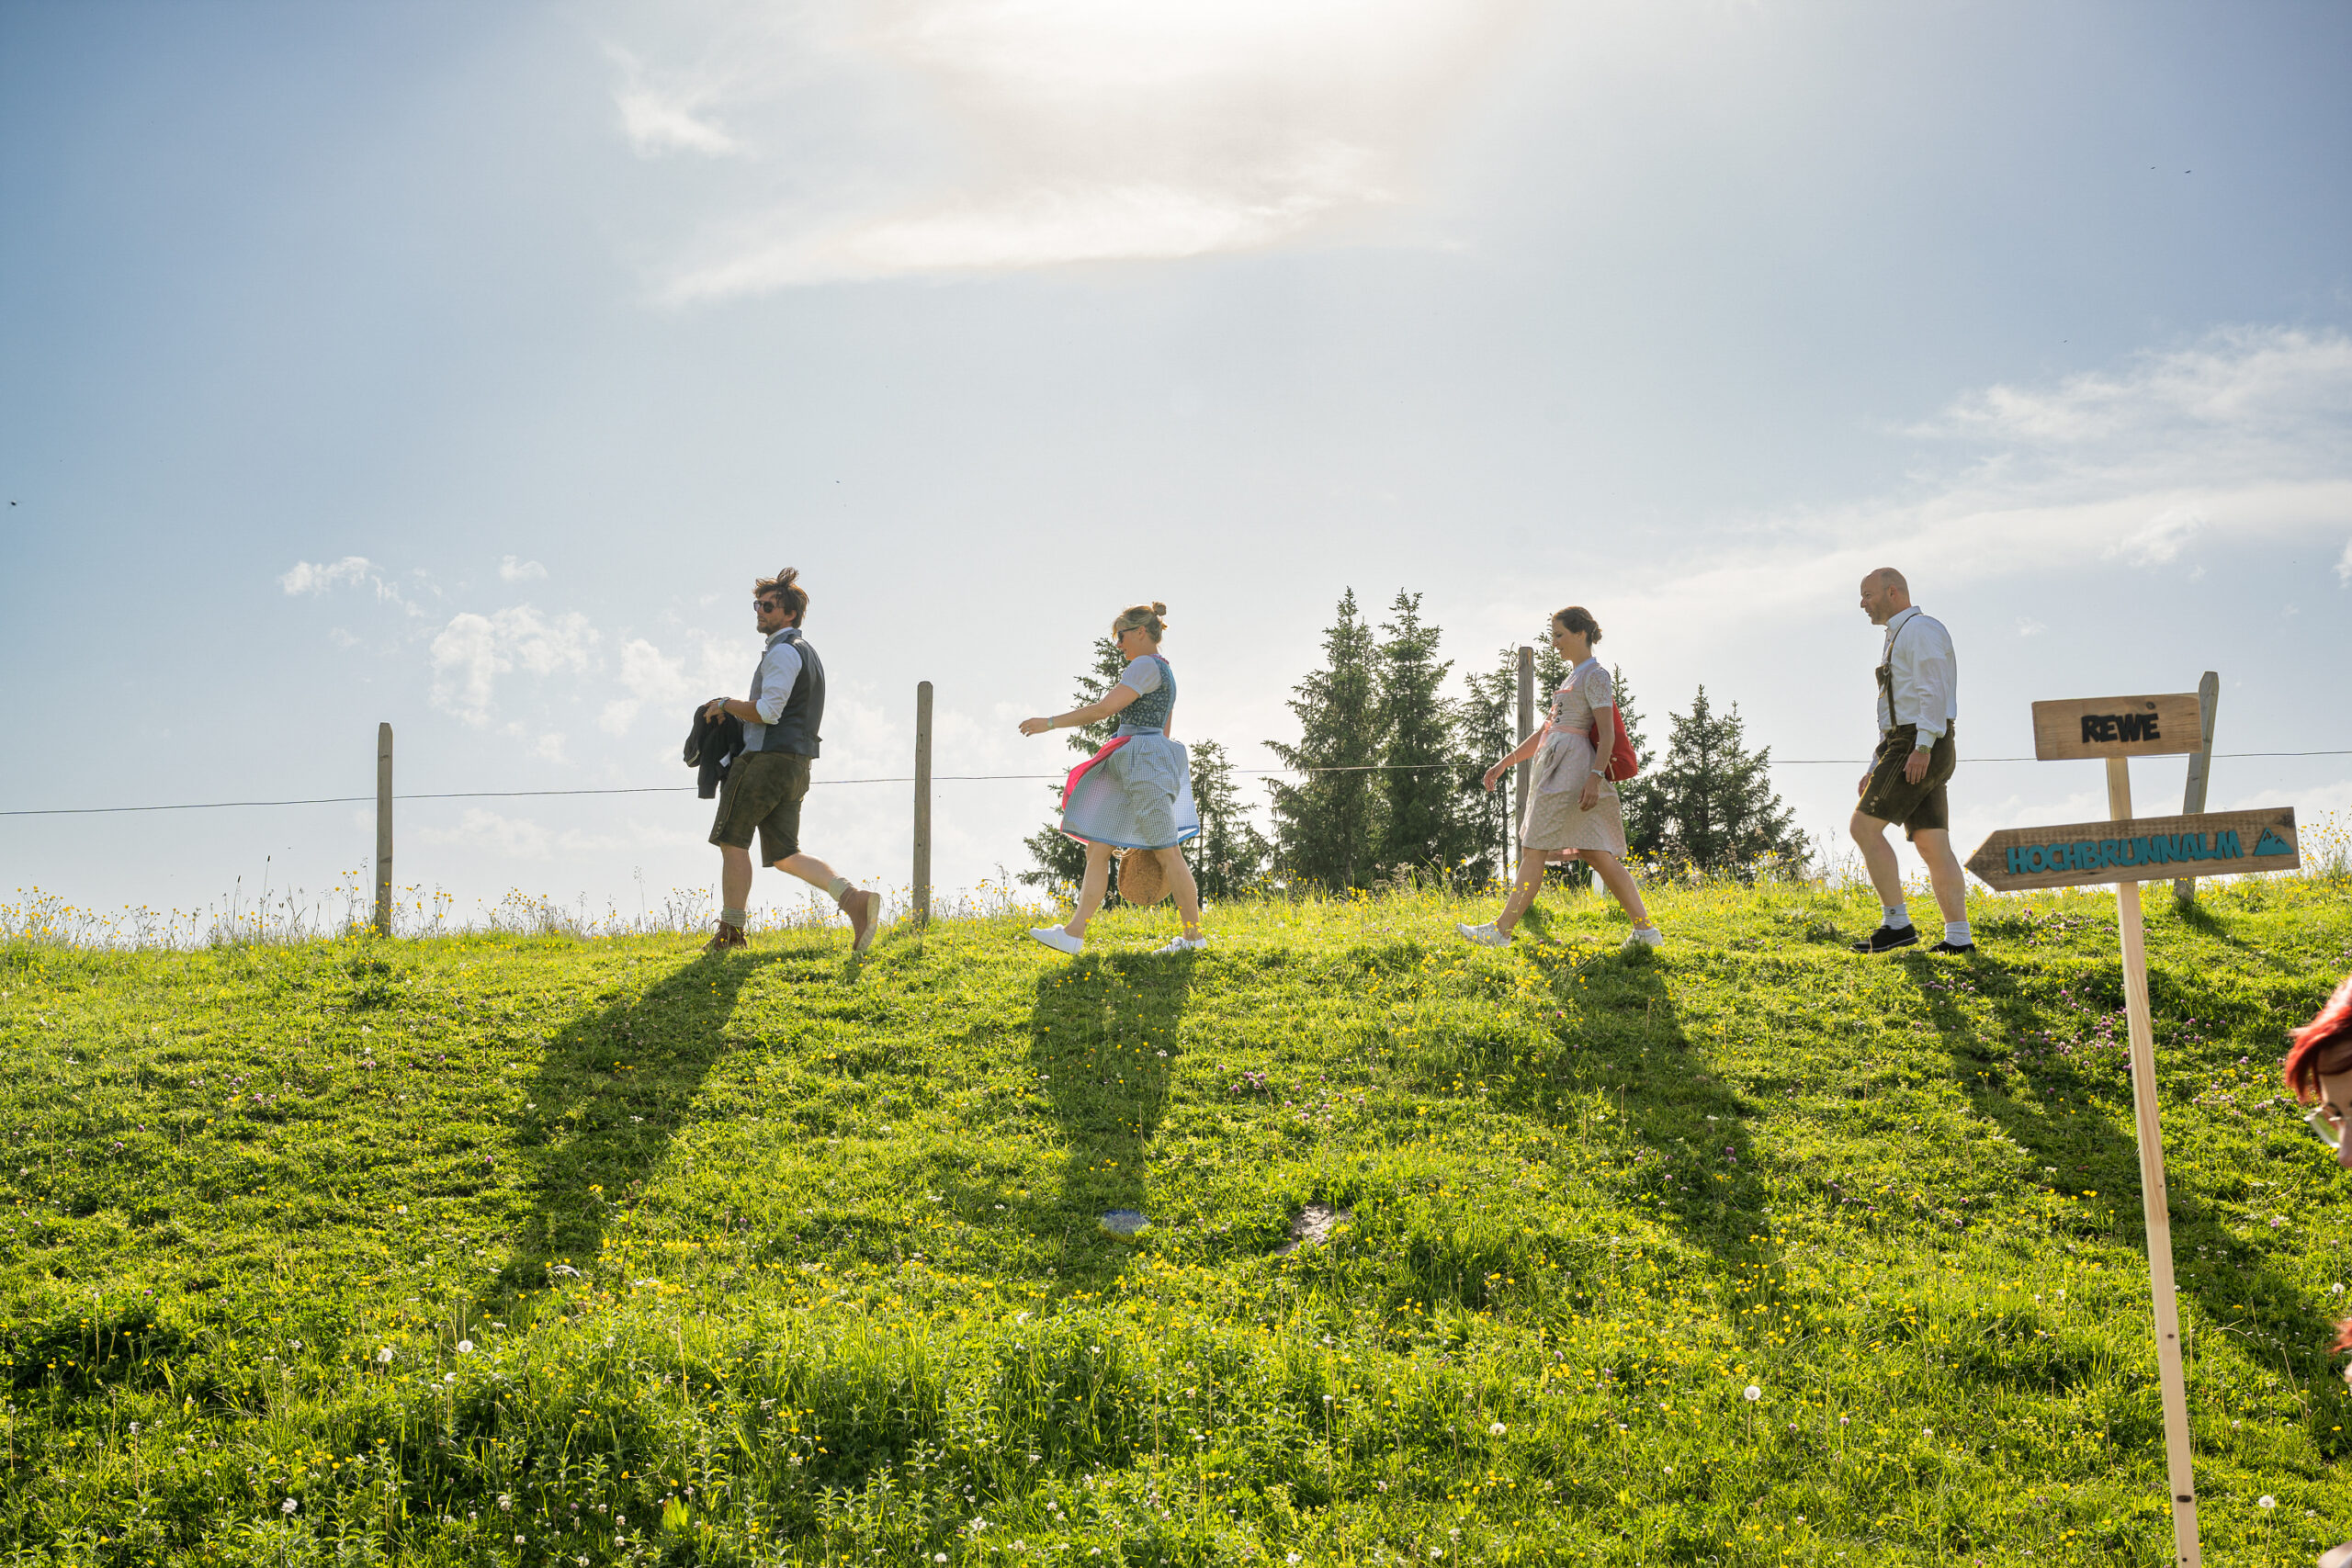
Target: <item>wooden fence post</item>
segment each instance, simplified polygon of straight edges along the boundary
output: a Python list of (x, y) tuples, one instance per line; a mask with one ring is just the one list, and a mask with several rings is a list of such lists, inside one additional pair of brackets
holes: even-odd
[[(2214, 739), (2219, 683), (2217, 672), (2208, 671), (2201, 678), (2198, 691), (2199, 700), (2202, 749), (2189, 757), (2183, 808), (2184, 816), (2205, 812), (2211, 750)], [(2174, 893), (2177, 901), (2184, 905), (2193, 900), (2195, 877), (2186, 876), (2175, 879)]]
[(393, 729), (388, 721), (379, 723), (377, 781), (377, 813), (374, 928), (380, 937), (391, 936), (391, 897), (393, 867)]
[[(1521, 646), (1517, 653), (1517, 743), (1522, 743), (1533, 732), (1533, 651), (1531, 646)], [(1510, 823), (1507, 826), (1507, 845), (1516, 845), (1520, 823), (1525, 817), (1532, 762), (1523, 761), (1514, 769), (1514, 808)], [(1516, 870), (1516, 859), (1507, 851), (1504, 861)]]
[(914, 922), (918, 930), (926, 928), (930, 918), (932, 876), (932, 745), (933, 698), (933, 683), (923, 680), (917, 688), (914, 784), (912, 905)]
[[(2201, 1563), (2182, 1351), (2169, 1225), (2169, 1202), (2159, 1119), (2140, 881), (2120, 881), (2116, 885), (2132, 1088), (2160, 1387), (2160, 1399), (2176, 1543), (2175, 1568), (2196, 1568)], [(2132, 816), (2127, 756), (2110, 756), (2105, 760), (2111, 819), (2127, 822)]]

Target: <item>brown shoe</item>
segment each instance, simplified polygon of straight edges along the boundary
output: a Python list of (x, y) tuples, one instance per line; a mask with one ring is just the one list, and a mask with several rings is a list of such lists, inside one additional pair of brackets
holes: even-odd
[(853, 953), (861, 955), (868, 951), (876, 933), (881, 902), (879, 895), (875, 891), (853, 888), (844, 893), (840, 901), (840, 908), (851, 920), (854, 933)]
[(715, 934), (704, 946), (701, 951), (707, 953), (717, 953), (748, 947), (748, 940), (738, 927), (720, 921)]

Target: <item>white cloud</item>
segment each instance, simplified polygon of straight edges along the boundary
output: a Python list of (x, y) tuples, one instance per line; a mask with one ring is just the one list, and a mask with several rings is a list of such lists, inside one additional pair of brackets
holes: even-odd
[(627, 51), (608, 48), (607, 53), (623, 71), (623, 82), (613, 94), (625, 134), (639, 156), (650, 158), (673, 152), (694, 152), (712, 157), (731, 155), (741, 150), (738, 141), (717, 124), (700, 116), (703, 104), (713, 96), (717, 84), (697, 84), (690, 77), (681, 81), (655, 80), (639, 61)]
[(2341, 333), (2245, 326), (2214, 332), (2189, 347), (2141, 353), (2117, 370), (2078, 373), (2046, 388), (1999, 384), (1958, 400), (1937, 419), (1913, 428), (1913, 434), (1984, 444), (1990, 449), (1985, 467), (2046, 484), (2109, 488), (2121, 481), (2154, 490), (2194, 473), (2206, 479), (2287, 479), (2343, 473), (2352, 463), (2352, 338)]
[(2134, 565), (2148, 567), (2166, 564), (2177, 558), (2187, 543), (2205, 524), (2205, 520), (2195, 509), (2173, 507), (2159, 513), (2140, 528), (2107, 549), (2109, 557), (2121, 556)]
[(512, 555), (503, 556), (499, 570), (500, 579), (508, 582), (544, 579), (548, 575), (545, 567), (536, 560), (524, 561)]
[(371, 561), (363, 557), (347, 556), (335, 562), (322, 564), (300, 561), (277, 580), (287, 595), (322, 594), (336, 587), (368, 581), (380, 581), (379, 573)]
[[(365, 584), (372, 586), (378, 601), (391, 604), (412, 616), (424, 614), (420, 605), (368, 558), (354, 555), (328, 563), (300, 561), (276, 580), (288, 596), (322, 595), (339, 588)], [(437, 595), (426, 572), (420, 569), (412, 573), (425, 594)]]
[(2137, 355), (2118, 371), (2080, 374), (2046, 387), (2000, 386), (1957, 400), (1940, 419), (1910, 433), (1966, 441), (1974, 449), (1960, 470), (1923, 481), (1920, 493), (1835, 508), (1792, 511), (1754, 522), (1747, 548), (1713, 547), (1639, 602), (1651, 613), (1682, 615), (1694, 597), (1727, 625), (1750, 624), (1760, 612), (1798, 612), (1851, 590), (1868, 570), (1898, 559), (1914, 583), (1954, 587), (2109, 560), (2153, 568), (2177, 560), (2191, 544), (2334, 536), (2352, 511), (2352, 337), (2245, 327), (2213, 334), (2190, 350)]
[(431, 695), (434, 705), (476, 726), (486, 723), (494, 706), (496, 679), (519, 668), (536, 675), (584, 672), (593, 667), (599, 634), (576, 611), (548, 619), (526, 604), (503, 609), (489, 616), (467, 611), (455, 616), (434, 637), (429, 651), (434, 678)]
[(508, 818), (489, 810), (476, 808), (464, 811), (459, 826), (454, 829), (424, 828), (416, 834), (423, 843), (497, 854), (510, 859), (548, 860), (553, 839), (544, 828), (527, 820)]
[[(869, 103), (927, 106), (929, 124), (876, 116), (873, 135), (851, 152), (831, 145), (853, 111), (826, 114), (822, 130), (760, 137), (767, 162), (792, 165), (791, 200), (741, 189), (665, 290), (673, 301), (727, 297), (836, 278), (1193, 256), (1292, 242), (1408, 196), (1431, 131), (1484, 69), (1499, 61), (1532, 6), (1524, 0), (871, 0), (859, 7), (753, 6), (768, 29), (737, 19), (735, 51), (688, 50), (718, 63), (662, 79), (619, 51), (624, 129), (639, 151), (745, 152), (747, 143), (707, 118), (723, 106), (739, 123), (810, 97), (809, 70), (833, 67), (827, 90), (864, 87)], [(922, 175), (904, 172), (927, 141), (936, 154)]]
[(2352, 587), (2352, 541), (2348, 541), (2337, 561), (2335, 569), (2341, 586)]
[[(525, 861), (573, 860), (619, 852), (672, 851), (703, 846), (707, 807), (696, 811), (699, 821), (691, 829), (657, 819), (623, 819), (605, 831), (592, 832), (574, 828), (557, 831), (526, 818), (511, 817), (485, 808), (467, 808), (455, 827), (424, 826), (413, 830), (421, 844)], [(371, 830), (373, 818), (363, 814), (356, 826)]]
[(619, 694), (605, 703), (599, 715), (599, 728), (613, 735), (625, 734), (647, 705), (675, 705), (682, 727), (688, 705), (716, 694), (741, 694), (748, 689), (748, 677), (757, 654), (700, 636), (690, 671), (687, 656), (668, 654), (646, 638), (630, 638), (620, 647)]
[(626, 732), (645, 703), (675, 699), (683, 703), (691, 690), (684, 674), (683, 660), (663, 654), (653, 643), (634, 637), (622, 645), (620, 684), (628, 695), (606, 703), (598, 722), (605, 732), (617, 735)]

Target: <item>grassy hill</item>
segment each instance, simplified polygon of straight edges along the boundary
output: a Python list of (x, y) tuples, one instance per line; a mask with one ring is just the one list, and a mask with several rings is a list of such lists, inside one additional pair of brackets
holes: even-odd
[[(677, 938), (348, 941), (167, 954), (0, 947), (0, 1546), (14, 1562), (977, 1562), (2159, 1563), (2169, 1551), (2111, 895), (1984, 902), (1977, 958), (1856, 958), (1843, 945), (1875, 919), (1866, 898), (1801, 889), (1660, 894), (1665, 950), (1625, 957), (1606, 904), (1556, 899), (1501, 953), (1460, 944), (1436, 896), (1221, 908), (1201, 957), (1151, 959), (1169, 917), (1115, 913), (1075, 964), (1020, 940), (1015, 919), (888, 934), (861, 966), (836, 932), (784, 932), (718, 962)], [(2352, 906), (2340, 881), (2212, 887), (2191, 917), (2148, 898), (2159, 1052), (2208, 1562), (2278, 1564), (2352, 1533), (2336, 1465), (2352, 1404), (2324, 1355), (2352, 1192), (2274, 1087), (2281, 1040), (2352, 963)], [(1326, 1237), (1292, 1245), (1308, 1204), (1336, 1212)], [(1097, 1223), (1119, 1208), (1149, 1220), (1130, 1238)]]

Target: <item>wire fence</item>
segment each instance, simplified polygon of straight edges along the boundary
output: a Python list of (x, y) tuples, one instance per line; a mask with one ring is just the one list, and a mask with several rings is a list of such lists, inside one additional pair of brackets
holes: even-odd
[[(371, 795), (260, 799), (128, 806), (0, 809), (0, 818), (48, 817), (328, 805), (373, 805), (379, 796)], [(666, 786), (618, 786), (560, 789), (467, 791), (394, 794), (394, 801), (419, 801), (591, 796), (694, 792), (699, 786), (690, 784)], [(1237, 775), (1254, 776), (1279, 774), (1299, 776), (1329, 773), (1450, 769), (1461, 763), (1404, 765), (1368, 764), (1325, 768), (1261, 768), (1232, 770)], [(1066, 773), (932, 776), (932, 782), (1050, 782), (1065, 778)], [(2349, 756), (2352, 749), (2318, 750), (2214, 753), (2216, 761)], [(812, 780), (810, 787), (916, 783), (914, 774)], [(1871, 758), (1767, 759), (1773, 766), (1870, 765)], [(2031, 762), (2038, 760), (2031, 757), (1965, 758), (1972, 764)]]

